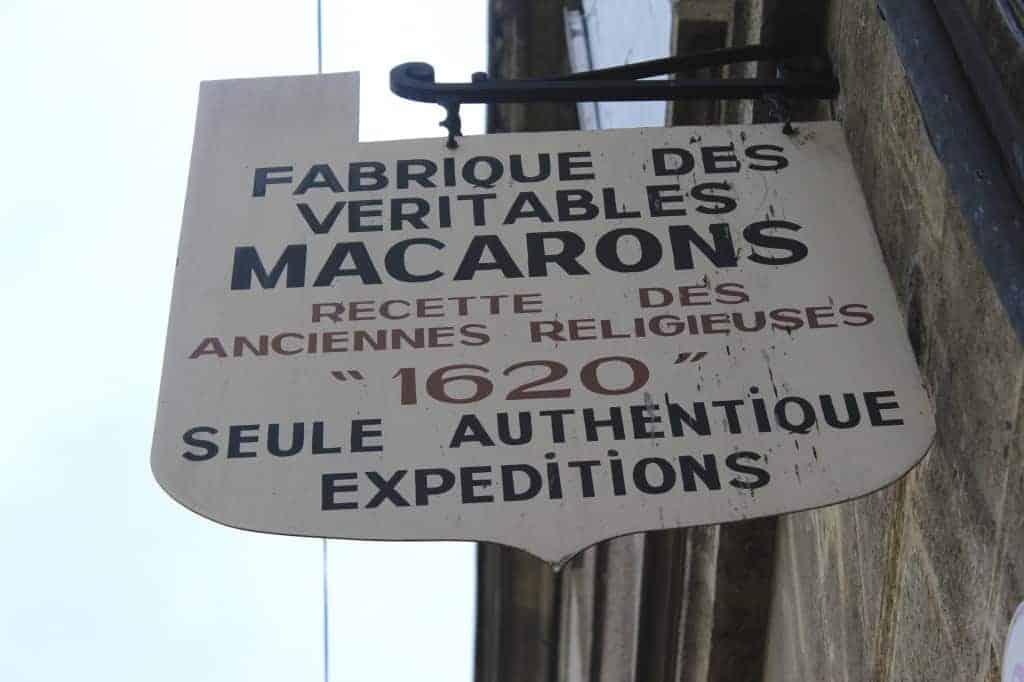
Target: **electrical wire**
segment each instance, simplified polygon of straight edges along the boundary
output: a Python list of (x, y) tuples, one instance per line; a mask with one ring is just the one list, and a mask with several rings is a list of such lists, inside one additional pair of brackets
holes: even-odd
[[(329, 682), (329, 629), (328, 594), (328, 552), (327, 539), (322, 537), (322, 591), (323, 613), (323, 682)], [(317, 72), (318, 76), (323, 73), (322, 11), (322, 0), (317, 0), (316, 7)]]
[[(322, 586), (323, 622), (322, 626), (323, 632), (323, 682), (329, 682), (329, 627), (328, 556), (327, 538), (322, 538)], [(317, 74), (321, 75), (323, 71), (323, 59), (322, 0), (316, 0), (316, 33), (317, 55)]]
[(323, 592), (323, 678), (324, 682), (328, 682), (329, 676), (329, 647), (328, 628), (329, 624), (328, 613), (328, 552), (327, 539), (322, 537), (322, 574), (323, 582), (322, 586)]

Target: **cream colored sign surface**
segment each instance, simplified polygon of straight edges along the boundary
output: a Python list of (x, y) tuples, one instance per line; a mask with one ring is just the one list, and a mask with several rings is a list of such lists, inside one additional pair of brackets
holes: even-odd
[[(463, 138), (453, 151), (440, 139), (358, 144), (339, 141), (324, 92), (282, 87), (259, 91), (259, 107), (232, 108), (232, 95), (246, 80), (207, 84), (201, 97), (152, 455), (155, 478), (181, 504), (218, 522), (250, 530), (336, 538), (482, 540), (515, 546), (556, 562), (602, 539), (639, 531), (732, 521), (831, 504), (876, 490), (898, 479), (924, 455), (933, 437), (934, 421), (841, 130), (835, 123), (802, 124), (791, 138), (774, 125), (495, 135)], [(249, 111), (299, 111), (268, 130)]]

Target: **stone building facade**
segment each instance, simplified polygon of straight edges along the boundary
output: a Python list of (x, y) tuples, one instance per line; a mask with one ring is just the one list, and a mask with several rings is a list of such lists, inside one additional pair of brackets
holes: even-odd
[[(937, 441), (922, 463), (901, 481), (870, 496), (824, 509), (722, 526), (642, 534), (609, 541), (585, 551), (560, 572), (519, 551), (492, 545), (480, 546), (476, 682), (655, 682), (741, 680), (998, 680), (1003, 643), (1011, 616), (1024, 593), (1024, 331), (1011, 287), (1024, 279), (1024, 224), (1020, 190), (1024, 153), (1019, 128), (1024, 102), (1024, 34), (1019, 0), (661, 0), (603, 3), (599, 0), (490, 0), (490, 74), (498, 79), (553, 75), (569, 71), (576, 29), (613, 4), (633, 6), (634, 22), (665, 36), (667, 53), (754, 43), (795, 44), (830, 55), (842, 92), (833, 102), (794, 105), (796, 120), (833, 118), (843, 123), (921, 370), (936, 409)], [(554, 104), (493, 106), (488, 120), (490, 131), (558, 130), (593, 124), (592, 112)], [(1003, 162), (970, 168), (978, 187), (964, 185), (964, 163), (950, 152), (976, 131), (937, 124), (960, 109), (979, 113)], [(665, 106), (666, 124), (766, 121), (769, 112), (763, 104), (696, 104)], [(944, 62), (929, 51), (942, 44), (964, 90), (928, 78)], [(941, 21), (932, 25), (905, 14), (922, 7)], [(1000, 213), (991, 196), (1001, 186), (1003, 203), (1017, 210)], [(594, 36), (582, 35), (592, 60), (597, 53)]]

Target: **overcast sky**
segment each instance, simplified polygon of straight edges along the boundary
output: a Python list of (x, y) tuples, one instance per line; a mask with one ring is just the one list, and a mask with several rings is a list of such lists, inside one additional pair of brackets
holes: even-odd
[[(6, 445), (0, 456), (0, 681), (38, 680), (320, 680), (322, 663), (321, 541), (254, 534), (219, 526), (182, 508), (163, 493), (150, 474), (149, 452), (199, 80), (310, 73), (316, 70), (315, 0), (177, 0), (173, 2), (1, 0), (0, 55), (4, 67), (4, 105), (0, 109), (0, 205), (3, 331), (0, 342), (2, 428)], [(474, 546), (464, 543), (330, 543), (332, 681), (403, 680), (456, 682), (470, 679), (475, 591)], [(361, 140), (439, 136), (440, 107), (401, 101), (387, 91), (387, 71), (402, 61), (433, 62), (440, 80), (467, 80), (471, 72), (486, 69), (485, 0), (450, 2), (325, 0), (325, 71), (361, 70)], [(467, 107), (463, 124), (467, 133), (480, 132), (483, 116)]]

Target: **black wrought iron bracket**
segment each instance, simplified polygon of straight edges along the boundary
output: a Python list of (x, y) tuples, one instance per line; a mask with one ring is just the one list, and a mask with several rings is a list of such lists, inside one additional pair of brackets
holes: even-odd
[[(839, 93), (839, 84), (826, 57), (818, 55), (806, 55), (785, 47), (756, 45), (710, 51), (543, 79), (493, 80), (485, 73), (473, 73), (471, 83), (435, 83), (433, 66), (420, 62), (403, 63), (390, 71), (391, 92), (406, 99), (439, 104), (446, 109), (446, 118), (439, 124), (448, 130), (447, 146), (454, 149), (461, 134), (460, 105), (464, 103), (553, 102), (683, 100), (733, 100), (750, 99), (768, 101), (774, 117), (784, 123), (786, 132), (792, 132), (786, 102), (792, 99), (832, 99)], [(680, 77), (702, 68), (724, 66), (747, 62), (775, 63), (775, 78), (741, 78), (707, 79)], [(670, 74), (677, 75), (673, 79), (645, 80), (641, 79)]]

